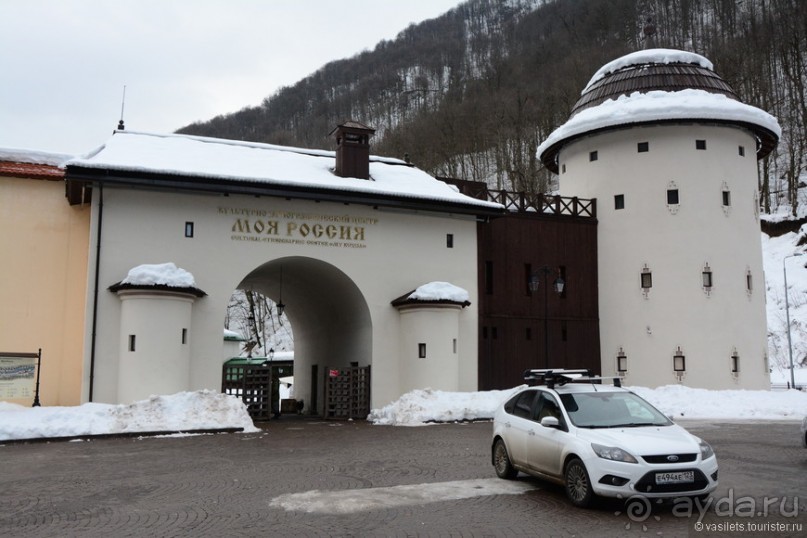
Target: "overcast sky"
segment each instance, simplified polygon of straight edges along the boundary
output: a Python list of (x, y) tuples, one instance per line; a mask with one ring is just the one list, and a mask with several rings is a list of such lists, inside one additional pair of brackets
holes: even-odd
[(124, 117), (126, 129), (153, 132), (171, 132), (190, 123), (256, 105), (280, 87), (291, 85), (330, 61), (350, 57), (364, 50), (371, 50), (381, 39), (391, 39), (412, 23), (433, 18), (460, 4), (461, 0), (0, 0), (0, 148), (28, 149), (75, 154), (86, 153), (105, 142), (121, 117), (121, 102), (126, 85)]

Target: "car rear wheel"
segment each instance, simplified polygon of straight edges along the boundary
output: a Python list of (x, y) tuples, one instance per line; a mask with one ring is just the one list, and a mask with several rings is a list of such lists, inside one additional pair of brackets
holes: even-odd
[(570, 500), (575, 506), (582, 507), (586, 507), (590, 505), (594, 497), (589, 476), (583, 462), (576, 458), (568, 463), (565, 470), (565, 487), (567, 495)]
[(493, 462), (496, 473), (499, 478), (508, 479), (513, 479), (517, 476), (518, 472), (513, 466), (509, 458), (505, 444), (503, 440), (499, 438), (494, 444), (493, 451)]

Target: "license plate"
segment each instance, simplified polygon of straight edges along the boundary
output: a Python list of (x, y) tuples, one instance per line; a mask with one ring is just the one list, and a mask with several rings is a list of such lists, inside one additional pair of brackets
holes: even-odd
[(660, 485), (663, 484), (671, 484), (690, 483), (694, 482), (694, 471), (681, 471), (679, 472), (674, 472), (656, 473), (655, 478), (656, 484)]

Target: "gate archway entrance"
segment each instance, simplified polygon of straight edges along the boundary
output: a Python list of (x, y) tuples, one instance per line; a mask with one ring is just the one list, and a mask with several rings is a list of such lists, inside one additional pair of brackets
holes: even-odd
[(292, 256), (273, 260), (261, 265), (246, 275), (237, 287), (241, 289), (255, 291), (285, 305), (285, 314), (294, 329), (294, 398), (302, 402), (303, 413), (325, 415), (326, 404), (324, 400), (324, 377), (329, 369), (364, 368), (372, 364), (372, 324), (369, 308), (363, 295), (352, 279), (334, 265), (310, 257)]

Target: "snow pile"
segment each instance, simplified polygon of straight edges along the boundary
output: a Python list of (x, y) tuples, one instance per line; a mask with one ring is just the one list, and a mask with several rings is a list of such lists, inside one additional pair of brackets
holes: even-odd
[(682, 120), (720, 120), (745, 123), (760, 126), (774, 133), (777, 137), (781, 137), (781, 129), (776, 119), (765, 111), (729, 98), (724, 95), (710, 93), (704, 90), (687, 89), (673, 92), (657, 90), (644, 93), (638, 92), (607, 100), (600, 105), (582, 110), (553, 132), (536, 150), (539, 157), (549, 148), (562, 140), (603, 128), (657, 121)]
[(181, 431), (232, 428), (243, 428), (245, 432), (259, 431), (254, 425), (242, 401), (235, 397), (209, 390), (193, 392), (184, 392), (168, 396), (156, 396), (126, 405), (88, 403), (75, 407), (37, 407), (29, 408), (0, 401), (0, 440), (25, 439), (162, 431)]
[(368, 420), (379, 425), (391, 425), (414, 426), (429, 422), (447, 422), (484, 419), (491, 419), (499, 405), (524, 385), (513, 389), (475, 392), (450, 392), (428, 389), (418, 389), (405, 394), (396, 401), (382, 408), (371, 411)]
[(594, 75), (581, 93), (585, 93), (592, 85), (609, 74), (630, 66), (636, 65), (682, 63), (685, 64), (696, 64), (706, 69), (713, 71), (714, 69), (712, 62), (700, 55), (690, 52), (672, 49), (659, 49), (657, 48), (637, 51), (618, 58), (602, 66)]
[(801, 420), (807, 413), (807, 393), (794, 390), (776, 392), (756, 390), (709, 390), (686, 387), (679, 385), (669, 385), (653, 389), (638, 387), (630, 387), (631, 390), (674, 419), (687, 418), (712, 419), (746, 419)]
[(159, 264), (144, 264), (131, 269), (128, 273), (126, 278), (121, 282), (122, 284), (139, 285), (164, 285), (172, 287), (190, 288), (196, 286), (194, 278), (192, 274), (185, 270), (177, 267), (173, 262)]
[(468, 291), (447, 282), (431, 282), (417, 288), (413, 293), (409, 295), (408, 299), (412, 300), (431, 301), (439, 301), (444, 300), (462, 303), (469, 301), (469, 295)]
[[(728, 390), (717, 391), (691, 388), (678, 385), (672, 385), (653, 389), (638, 387), (628, 388), (647, 400), (661, 411), (675, 419), (732, 419), (799, 420), (807, 414), (807, 393), (793, 390), (776, 392), (766, 391)], [(450, 422), (467, 420), (492, 419), (498, 406), (525, 385), (508, 390), (475, 392), (447, 392), (428, 389), (411, 391), (396, 401), (380, 409), (371, 411), (368, 420), (378, 425), (416, 426), (429, 422)]]

